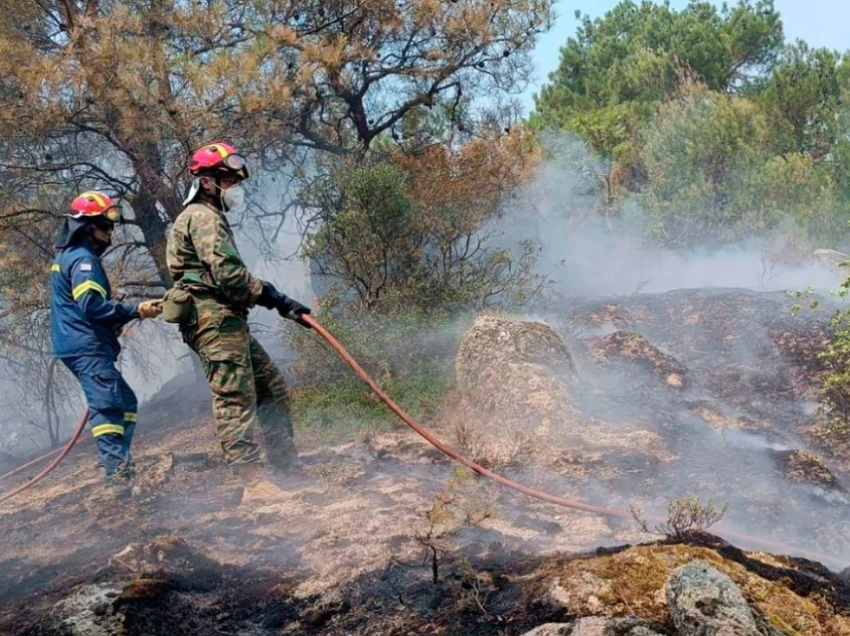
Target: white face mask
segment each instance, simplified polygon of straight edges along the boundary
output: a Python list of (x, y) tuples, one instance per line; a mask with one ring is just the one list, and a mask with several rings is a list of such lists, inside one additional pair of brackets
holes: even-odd
[(240, 184), (234, 184), (224, 191), (222, 199), (228, 211), (231, 211), (243, 205), (245, 200), (245, 190)]

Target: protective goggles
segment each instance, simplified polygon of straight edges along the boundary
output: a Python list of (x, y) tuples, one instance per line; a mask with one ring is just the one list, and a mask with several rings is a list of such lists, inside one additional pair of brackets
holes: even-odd
[(247, 165), (247, 161), (244, 156), (237, 154), (230, 154), (223, 158), (221, 164), (229, 169), (237, 172), (243, 170)]
[(76, 212), (68, 214), (68, 217), (79, 220), (85, 220), (89, 219), (93, 220), (102, 218), (114, 224), (119, 223), (123, 220), (123, 216), (121, 208), (117, 206), (111, 206), (101, 213), (81, 212)]
[(242, 172), (245, 177), (248, 173), (248, 160), (241, 155), (233, 154), (227, 156), (210, 168), (213, 171), (225, 168), (234, 172)]

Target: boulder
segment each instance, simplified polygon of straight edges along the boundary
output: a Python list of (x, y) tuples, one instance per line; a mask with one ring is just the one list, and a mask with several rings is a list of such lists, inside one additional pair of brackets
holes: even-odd
[(816, 249), (812, 254), (818, 261), (827, 266), (836, 268), (840, 268), (850, 260), (850, 256), (841, 252), (831, 249)]
[[(505, 320), (488, 315), (479, 317), (463, 338), (456, 360), (457, 383), (463, 405), (460, 419), (485, 425), (489, 435), (510, 436), (510, 431), (546, 435), (555, 430), (570, 434), (581, 428), (576, 410), (570, 402), (567, 378), (572, 370), (572, 360), (563, 341), (551, 327), (542, 323)], [(499, 427), (491, 427), (497, 420)]]
[(655, 632), (648, 628), (645, 622), (638, 619), (623, 618), (588, 617), (579, 619), (570, 623), (547, 623), (526, 633), (522, 636), (660, 636)]
[(443, 419), (453, 432), (453, 442), (464, 452), (492, 468), (513, 463), (511, 459), (521, 454), (527, 459), (559, 454), (564, 447), (579, 453), (622, 453), (624, 449), (653, 456), (663, 453), (663, 446), (658, 435), (648, 430), (629, 426), (612, 425), (582, 415), (574, 403), (575, 395), (570, 391), (577, 379), (571, 356), (561, 338), (551, 326), (542, 323), (507, 320), (488, 315), (479, 317), (463, 338), (456, 360), (456, 367), (460, 404), (449, 409)]
[(739, 589), (729, 576), (712, 567), (703, 560), (695, 560), (675, 570), (667, 584), (667, 600), (672, 619), (680, 636), (761, 636), (754, 614)]
[(69, 636), (109, 636), (117, 633), (121, 630), (122, 616), (116, 610), (116, 602), (121, 593), (121, 589), (109, 583), (100, 583), (79, 586), (72, 594), (55, 605), (63, 632)]
[(468, 394), (478, 389), (484, 371), (508, 364), (523, 364), (538, 365), (551, 371), (574, 371), (572, 359), (562, 339), (553, 328), (544, 323), (508, 320), (489, 315), (477, 317), (472, 328), (465, 334), (457, 355), (456, 368), (458, 387), (462, 394)]

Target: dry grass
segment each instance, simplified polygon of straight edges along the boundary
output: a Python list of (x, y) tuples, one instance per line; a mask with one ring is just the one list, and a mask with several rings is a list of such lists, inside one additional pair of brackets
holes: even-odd
[(534, 595), (546, 596), (560, 605), (569, 613), (579, 615), (593, 614), (618, 617), (633, 615), (662, 624), (670, 620), (664, 589), (665, 583), (675, 569), (695, 559), (702, 559), (731, 577), (754, 608), (772, 624), (793, 636), (847, 636), (850, 632), (850, 618), (836, 615), (822, 597), (802, 598), (780, 582), (768, 581), (748, 571), (741, 565), (725, 559), (710, 549), (683, 545), (635, 546), (613, 556), (582, 560), (577, 559), (545, 566), (539, 575), (541, 586), (532, 591)]
[(507, 467), (518, 466), (530, 463), (538, 451), (539, 443), (536, 437), (521, 430), (512, 428), (506, 431), (483, 430), (483, 426), (464, 419), (459, 419), (452, 424), (450, 434), (456, 449), (469, 459), (491, 470)]

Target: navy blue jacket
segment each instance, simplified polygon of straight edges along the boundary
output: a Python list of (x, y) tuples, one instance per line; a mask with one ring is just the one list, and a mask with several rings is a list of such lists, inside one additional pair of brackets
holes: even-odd
[(104, 356), (114, 359), (119, 355), (118, 329), (131, 320), (139, 317), (137, 306), (111, 301), (111, 288), (100, 261), (86, 242), (69, 246), (58, 251), (56, 259), (51, 268), (51, 307), (52, 337), (55, 358), (64, 358), (87, 355)]

